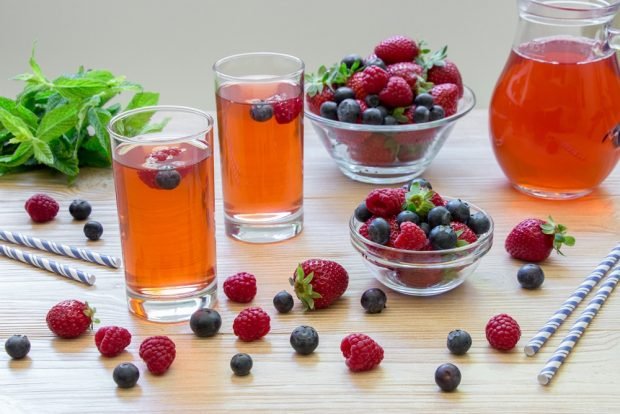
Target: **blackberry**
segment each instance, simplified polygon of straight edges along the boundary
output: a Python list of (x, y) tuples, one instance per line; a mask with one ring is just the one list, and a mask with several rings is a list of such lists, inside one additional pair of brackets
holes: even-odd
[(367, 108), (362, 114), (362, 123), (370, 125), (381, 125), (383, 122), (383, 117), (380, 110), (376, 108)]
[(354, 212), (354, 215), (357, 220), (361, 222), (365, 222), (372, 217), (372, 214), (368, 209), (366, 205), (365, 201), (362, 201), (356, 208)]
[(429, 235), (429, 239), (431, 244), (436, 250), (440, 250), (451, 249), (456, 247), (457, 241), (457, 237), (456, 233), (452, 227), (444, 225), (440, 225), (431, 229)]
[(431, 229), (441, 225), (447, 226), (451, 223), (452, 219), (451, 214), (447, 208), (442, 206), (438, 206), (433, 208), (428, 212), (427, 219), (429, 225)]
[(541, 267), (535, 264), (525, 264), (519, 269), (517, 273), (517, 277), (518, 281), (523, 288), (528, 289), (536, 289), (540, 287), (543, 283), (545, 278), (544, 273)]
[(298, 353), (304, 355), (310, 354), (318, 347), (319, 343), (319, 336), (317, 332), (313, 327), (307, 326), (299, 326), (292, 331), (290, 338), (290, 343), (294, 350)]
[(230, 366), (235, 375), (240, 376), (245, 376), (249, 374), (253, 366), (253, 362), (251, 356), (245, 353), (237, 353), (232, 357), (230, 362)]
[(430, 111), (429, 117), (429, 121), (434, 121), (445, 118), (445, 113), (444, 109), (440, 106), (436, 105), (434, 105)]
[(27, 336), (23, 335), (12, 335), (5, 343), (5, 349), (8, 355), (13, 359), (22, 359), (29, 353), (31, 346), (30, 342)]
[[(376, 108), (380, 106), (380, 103), (379, 96), (375, 94), (370, 94), (366, 96), (364, 100), (368, 107), (372, 108)], [(383, 113), (382, 111), (382, 116), (386, 116)], [(385, 113), (387, 114), (387, 109)]]
[(488, 217), (481, 212), (478, 212), (470, 216), (466, 224), (473, 231), (478, 235), (485, 233), (490, 230), (490, 221)]
[(221, 327), (222, 321), (220, 314), (216, 310), (205, 308), (196, 310), (191, 316), (190, 321), (190, 327), (196, 336), (201, 337), (210, 337), (215, 335)]
[(337, 108), (337, 116), (339, 121), (344, 122), (352, 123), (356, 123), (361, 111), (360, 105), (358, 103), (355, 99), (347, 98), (340, 102)]
[(429, 121), (430, 112), (429, 109), (424, 106), (417, 106), (414, 111), (413, 118), (414, 123), (418, 124), (419, 123), (424, 123)]
[(103, 228), (102, 224), (96, 221), (88, 221), (84, 226), (83, 230), (85, 235), (88, 239), (92, 241), (96, 241), (100, 239), (103, 233)]
[(130, 363), (121, 363), (114, 368), (113, 375), (113, 379), (119, 388), (131, 388), (135, 386), (140, 376), (139, 370), (134, 364)]
[(340, 86), (342, 87), (337, 88), (334, 93), (334, 101), (338, 104), (347, 99), (355, 99), (355, 93), (353, 89), (349, 87), (344, 86)]
[(450, 363), (440, 365), (435, 372), (435, 382), (443, 391), (448, 392), (454, 391), (459, 385), (461, 381), (461, 373), (459, 369), (455, 365)]
[(333, 101), (326, 101), (321, 104), (320, 109), (320, 116), (324, 117), (325, 118), (333, 120), (337, 120), (338, 119), (337, 112), (337, 103)]
[(452, 354), (459, 355), (464, 355), (470, 348), (472, 344), (472, 339), (469, 333), (465, 331), (456, 329), (452, 331), (448, 334), (447, 341), (447, 347)]
[(385, 219), (381, 218), (375, 218), (368, 226), (368, 231), (370, 240), (376, 243), (384, 245), (387, 244), (390, 239), (390, 225)]
[(81, 199), (73, 200), (69, 207), (69, 211), (72, 217), (76, 220), (85, 220), (91, 214), (92, 208), (89, 202)]
[(412, 222), (418, 225), (420, 224), (420, 219), (418, 215), (414, 212), (407, 210), (405, 210), (401, 212), (396, 216), (396, 220), (399, 225), (403, 222)]
[(380, 313), (386, 307), (387, 297), (384, 291), (380, 289), (376, 288), (371, 288), (364, 292), (361, 298), (361, 305), (367, 312), (372, 314), (376, 313)]
[(459, 199), (453, 199), (448, 202), (446, 206), (447, 210), (449, 211), (451, 215), (453, 220), (458, 221), (462, 223), (467, 223), (470, 215), (470, 209), (468, 204)]
[(272, 105), (265, 103), (259, 103), (251, 105), (250, 114), (252, 119), (258, 122), (265, 122), (272, 118), (274, 113)]
[(416, 96), (414, 100), (414, 104), (418, 107), (424, 107), (430, 111), (433, 108), (434, 102), (433, 96), (428, 93), (421, 93)]
[(293, 308), (294, 304), (294, 300), (291, 294), (284, 290), (279, 292), (274, 296), (273, 301), (274, 306), (279, 313), (288, 313)]
[(360, 55), (356, 54), (349, 54), (344, 57), (341, 61), (341, 63), (344, 63), (349, 70), (352, 66), (353, 66), (355, 62), (358, 62), (358, 68), (364, 67), (363, 66), (363, 59)]
[(158, 188), (166, 190), (172, 190), (176, 188), (180, 184), (181, 180), (181, 175), (176, 169), (172, 168), (167, 168), (158, 171), (155, 178), (155, 182)]

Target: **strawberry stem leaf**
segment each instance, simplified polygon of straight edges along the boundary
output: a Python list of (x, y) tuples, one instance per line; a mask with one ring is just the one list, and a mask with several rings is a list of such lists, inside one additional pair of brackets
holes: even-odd
[(575, 246), (576, 239), (572, 236), (566, 234), (567, 227), (561, 224), (556, 224), (550, 215), (548, 221), (540, 225), (541, 230), (543, 234), (549, 235), (553, 237), (553, 247), (559, 255), (564, 255), (561, 249), (562, 245), (571, 246)]
[(307, 275), (304, 274), (303, 268), (300, 263), (296, 270), (296, 276), (294, 280), (291, 277), (290, 281), (294, 288), (296, 295), (301, 301), (306, 310), (314, 310), (314, 299), (323, 297), (319, 293), (314, 291), (311, 282), (314, 276), (314, 272), (311, 272)]

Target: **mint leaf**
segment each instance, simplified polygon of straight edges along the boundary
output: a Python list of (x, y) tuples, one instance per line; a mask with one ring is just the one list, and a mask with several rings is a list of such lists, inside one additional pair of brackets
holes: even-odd
[[(110, 71), (104, 70), (90, 70), (84, 72), (82, 76), (83, 78), (95, 80), (100, 82), (107, 83), (111, 81), (116, 79), (114, 75)], [(125, 78), (119, 78), (119, 83)]]
[[(137, 136), (143, 131), (150, 120), (154, 112), (152, 111), (146, 111), (125, 119), (119, 125), (120, 129), (119, 132), (129, 137)], [(151, 92), (142, 92), (134, 95), (134, 96), (127, 106), (126, 110), (136, 109), (142, 107), (156, 105), (159, 99), (159, 94)]]
[(10, 99), (4, 97), (0, 97), (0, 108), (2, 108), (14, 115), (22, 119), (29, 126), (32, 131), (36, 130), (39, 121), (37, 115), (23, 106), (18, 104), (14, 101)]
[(53, 81), (53, 87), (59, 94), (68, 99), (81, 99), (88, 98), (96, 94), (104, 91), (107, 87), (106, 83), (96, 79), (78, 78), (71, 78), (64, 76), (62, 76)]
[(95, 136), (99, 143), (101, 153), (108, 162), (108, 166), (111, 161), (110, 139), (106, 127), (112, 117), (108, 112), (99, 108), (90, 108), (88, 111), (88, 121), (95, 131)]
[(35, 51), (34, 47), (33, 47), (30, 59), (29, 58), (29, 63), (34, 75), (32, 79), (37, 81), (41, 83), (47, 83), (47, 81), (43, 74), (41, 69), (39, 65), (36, 61), (34, 55)]
[(46, 113), (43, 117), (36, 133), (38, 139), (48, 142), (67, 132), (72, 128), (75, 127), (79, 106), (79, 102), (66, 105), (60, 106)]
[(32, 139), (33, 136), (27, 124), (20, 118), (12, 114), (5, 109), (0, 106), (0, 123), (10, 132), (17, 137), (22, 137), (28, 139)]
[(44, 164), (49, 165), (53, 165), (54, 159), (51, 149), (47, 143), (40, 139), (34, 138), (32, 141), (35, 159)]
[(140, 92), (135, 94), (131, 101), (127, 104), (126, 110), (129, 110), (147, 106), (152, 106), (157, 104), (159, 100), (159, 93), (149, 92)]
[(22, 142), (16, 149), (13, 154), (6, 155), (0, 156), (0, 166), (5, 167), (15, 167), (25, 163), (34, 153), (32, 141), (28, 141), (26, 142)]
[(73, 157), (73, 151), (71, 139), (61, 136), (60, 138), (49, 143), (49, 145), (54, 155), (54, 159), (53, 168), (70, 177), (74, 177), (78, 175), (79, 171), (77, 157)]

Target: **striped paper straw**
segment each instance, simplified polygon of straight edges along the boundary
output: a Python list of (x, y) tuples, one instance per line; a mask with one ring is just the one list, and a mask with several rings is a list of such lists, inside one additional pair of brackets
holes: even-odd
[(12, 259), (29, 264), (34, 266), (79, 282), (84, 283), (91, 286), (94, 285), (96, 279), (94, 275), (57, 262), (17, 249), (9, 247), (4, 245), (0, 245), (0, 254)]
[(40, 239), (15, 232), (0, 230), (0, 239), (15, 244), (17, 244), (60, 255), (83, 260), (90, 262), (115, 268), (119, 267), (120, 260), (115, 257), (102, 254), (86, 249), (76, 247), (63, 244), (59, 244), (52, 241)]
[(528, 343), (523, 350), (527, 356), (534, 356), (546, 342), (557, 330), (564, 321), (574, 310), (591, 290), (599, 283), (602, 278), (616, 263), (620, 258), (620, 245), (619, 243), (597, 267), (578, 287), (547, 322)]
[(538, 382), (543, 385), (548, 385), (560, 367), (577, 343), (590, 323), (618, 283), (620, 279), (620, 267), (616, 267), (612, 272), (605, 280), (601, 286), (597, 291), (594, 298), (589, 302), (586, 308), (572, 327), (570, 331), (556, 350), (545, 366), (540, 372), (538, 376)]

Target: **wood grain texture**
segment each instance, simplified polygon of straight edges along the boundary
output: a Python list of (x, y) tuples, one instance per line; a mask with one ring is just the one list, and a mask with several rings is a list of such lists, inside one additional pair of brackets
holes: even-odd
[[(232, 320), (244, 306), (228, 302), (221, 291), (217, 307), (224, 319), (220, 335), (210, 339), (195, 338), (186, 324), (159, 325), (132, 318), (126, 307), (122, 272), (66, 258), (54, 258), (97, 273), (97, 285), (90, 288), (0, 257), (0, 342), (15, 333), (28, 334), (33, 347), (27, 360), (12, 361), (0, 351), (0, 412), (299, 412), (338, 412), (353, 410), (396, 412), (527, 413), (538, 411), (561, 412), (613, 412), (618, 406), (616, 397), (620, 379), (616, 372), (620, 343), (620, 293), (611, 296), (549, 388), (538, 385), (535, 377), (578, 315), (573, 315), (536, 358), (527, 358), (521, 351), (526, 342), (617, 242), (620, 231), (620, 173), (618, 169), (590, 196), (569, 203), (535, 200), (510, 189), (495, 161), (488, 140), (486, 111), (476, 111), (462, 119), (425, 175), (442, 194), (464, 198), (486, 209), (495, 218), (495, 244), (472, 277), (458, 289), (434, 298), (412, 298), (388, 291), (388, 309), (380, 315), (365, 315), (358, 302), (363, 290), (378, 286), (350, 244), (346, 222), (355, 206), (373, 186), (353, 182), (342, 175), (320, 145), (309, 124), (306, 130), (305, 177), (305, 227), (301, 236), (283, 243), (257, 246), (237, 242), (224, 236), (220, 187), (217, 191), (217, 223), (218, 275), (220, 286), (226, 276), (241, 270), (253, 272), (259, 280), (259, 292), (253, 304), (265, 308), (272, 316), (272, 332), (256, 343), (238, 342), (232, 332)], [(43, 172), (2, 178), (0, 182), (0, 228), (93, 248), (112, 255), (121, 255), (112, 179), (110, 170), (86, 170), (74, 186), (67, 187), (63, 179)], [(566, 257), (554, 256), (544, 264), (547, 278), (541, 291), (522, 291), (515, 275), (520, 263), (510, 259), (503, 249), (503, 240), (513, 224), (528, 216), (546, 217), (549, 213), (569, 227), (578, 240)], [(277, 315), (270, 301), (277, 291), (288, 288), (287, 280), (300, 260), (318, 256), (336, 260), (348, 269), (352, 281), (343, 299), (330, 309), (304, 314), (298, 306), (291, 314)], [(72, 341), (55, 338), (44, 323), (47, 309), (66, 298), (86, 299), (97, 307), (102, 326), (114, 324), (127, 327), (135, 336), (128, 350), (114, 359), (101, 358), (95, 346), (92, 333)], [(350, 374), (339, 351), (340, 340), (350, 332), (367, 332), (385, 348), (385, 359), (380, 368), (367, 373)], [(138, 346), (147, 335), (166, 334), (176, 342), (178, 353), (171, 370), (160, 378), (148, 374), (138, 356)], [(524, 334), (516, 350), (504, 354), (490, 349), (483, 334), (487, 318), (504, 311), (519, 320)], [(61, 202), (61, 213), (53, 222), (42, 225), (31, 224), (23, 209), (23, 202), (37, 190), (49, 193)], [(79, 222), (72, 222), (67, 210), (72, 198), (87, 198), (93, 205), (92, 218), (102, 222), (106, 231), (101, 242), (86, 242)], [(288, 343), (291, 330), (302, 323), (314, 326), (320, 334), (320, 346), (312, 356), (297, 357)], [(444, 361), (458, 364), (464, 377), (457, 393), (440, 393), (434, 382), (434, 370)], [(118, 390), (112, 380), (112, 370), (121, 361), (135, 361), (142, 371), (139, 385), (131, 390)], [(451, 356), (445, 347), (447, 332), (458, 327), (470, 331), (474, 345), (466, 356)], [(229, 367), (230, 357), (238, 351), (252, 353), (255, 363), (250, 377), (234, 378)]]

